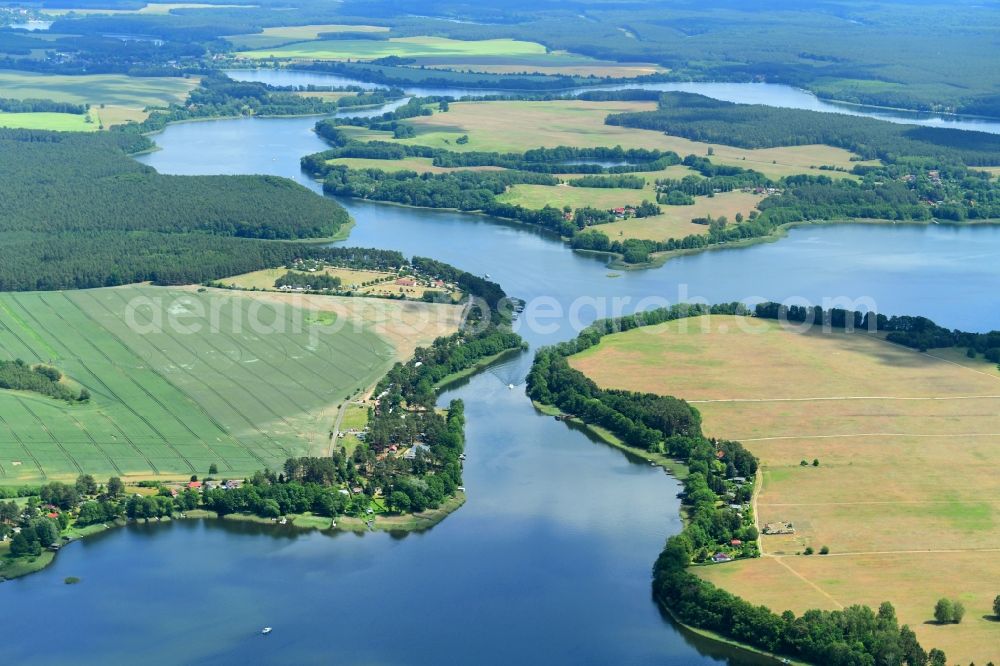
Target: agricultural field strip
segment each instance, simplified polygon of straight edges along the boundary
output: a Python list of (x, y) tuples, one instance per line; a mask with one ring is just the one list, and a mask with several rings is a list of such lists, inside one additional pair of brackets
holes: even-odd
[[(231, 439), (237, 446), (243, 449), (259, 462), (263, 464), (264, 460), (249, 447), (234, 437), (195, 400), (187, 393), (178, 387), (159, 372), (152, 363), (148, 363), (147, 370), (158, 376), (163, 381), (177, 390), (188, 399), (193, 407), (199, 411), (225, 435)], [(193, 437), (204, 444), (214, 454), (219, 456), (219, 460), (231, 470), (232, 466), (226, 457), (219, 454), (205, 439), (201, 437), (184, 421), (184, 426)], [(134, 355), (136, 353), (135, 349), (130, 347), (115, 333), (106, 327), (102, 326), (118, 343), (125, 351)], [(65, 299), (91, 320), (95, 325), (100, 326), (100, 322), (97, 321), (64, 295)], [(175, 418), (179, 418), (161, 401), (150, 395), (157, 404), (166, 412), (172, 414)], [(101, 307), (105, 307), (99, 301), (90, 295), (92, 301)]]
[(829, 600), (839, 608), (843, 610), (844, 606), (839, 601), (808, 578), (803, 575), (788, 564), (783, 558), (767, 554), (762, 552), (762, 556), (768, 557), (772, 557), (782, 566), (795, 576)]
[[(153, 425), (149, 418), (136, 410), (132, 405), (132, 401), (127, 401), (106, 383), (97, 373), (93, 372), (81, 358), (77, 357), (76, 361), (104, 387), (110, 397), (122, 405), (148, 427), (177, 457), (188, 465), (193, 474), (196, 470), (192, 463), (185, 457), (181, 455), (160, 429)], [(88, 338), (85, 338), (87, 344), (113, 368), (123, 378), (127, 380), (134, 386), (149, 395), (148, 391), (137, 382), (134, 377), (128, 374), (101, 348)], [(39, 294), (39, 300), (60, 320), (66, 325), (66, 330), (71, 331), (77, 330), (66, 319), (61, 312), (53, 308), (45, 299), (45, 295)], [(12, 295), (11, 299), (34, 320), (40, 324), (18, 299), (16, 295)], [(181, 418), (164, 407), (164, 411), (180, 423), (183, 427), (188, 428)], [(69, 348), (63, 347), (72, 355)], [(69, 302), (68, 298), (63, 294), (64, 299)]]
[[(0, 413), (0, 420), (9, 431), (14, 440), (20, 445), (27, 457), (32, 459), (43, 478), (47, 478), (47, 474), (38, 459), (16, 431)], [(36, 339), (51, 351), (54, 356), (59, 356), (55, 350), (34, 333), (21, 318), (8, 308), (6, 304), (0, 301), (0, 309), (18, 323), (23, 331), (32, 333)], [(21, 337), (15, 330), (4, 322), (0, 322), (3, 326), (22, 346), (30, 358), (42, 359)]]
[[(287, 450), (260, 428), (258, 424), (248, 417), (213, 387), (188, 370), (184, 365), (176, 362), (165, 350), (159, 349), (149, 343), (155, 353), (163, 355), (169, 362), (182, 370), (198, 383), (205, 387), (228, 405), (247, 422), (250, 427), (287, 454)], [(274, 416), (274, 420), (279, 420), (293, 430), (294, 426), (285, 417), (274, 410), (267, 402), (262, 400), (248, 388), (248, 382), (236, 382), (253, 400)], [(301, 383), (282, 371), (262, 357), (248, 349), (234, 338), (230, 338), (240, 349), (260, 360), (294, 384)], [(307, 347), (299, 347), (299, 349), (304, 349), (321, 361), (335, 367), (340, 372), (357, 382), (359, 377), (343, 369)], [(270, 389), (276, 391), (286, 399), (290, 408), (294, 411), (298, 410), (297, 402), (272, 383)], [(298, 366), (304, 368), (322, 382), (329, 382), (329, 377), (317, 372), (312, 368), (297, 362)], [(228, 357), (227, 353), (207, 340), (205, 341), (224, 357)], [(178, 340), (168, 337), (169, 342), (181, 345)], [(285, 359), (289, 356), (284, 349), (280, 349)], [(213, 365), (205, 358), (200, 359), (211, 367)], [(355, 344), (350, 338), (341, 338), (342, 341), (348, 341)], [(221, 369), (212, 367), (219, 373)]]
[(125, 475), (123, 471), (119, 465), (114, 460), (98, 443), (91, 434), (75, 415), (69, 414), (70, 418), (76, 425), (87, 437), (94, 446), (96, 450), (100, 451), (111, 467), (116, 470), (119, 476)]
[[(183, 364), (179, 363), (164, 349), (159, 349), (151, 342), (147, 342), (152, 352), (161, 356), (171, 364), (179, 368), (196, 383), (202, 386), (215, 396), (262, 438), (287, 457), (291, 455), (290, 451), (263, 429), (258, 422), (252, 419), (216, 388), (191, 371)], [(262, 459), (244, 442), (230, 433), (226, 426), (212, 416), (186, 391), (163, 376), (164, 381), (170, 383), (191, 400), (208, 419), (228, 437), (250, 453), (252, 457), (263, 463)], [(273, 416), (273, 420), (280, 420), (290, 428), (294, 427), (283, 416), (274, 411), (272, 407), (247, 388), (253, 378), (248, 376), (247, 381), (233, 381), (234, 385), (238, 386), (258, 404)], [(206, 355), (198, 358), (222, 377), (231, 374), (213, 366), (208, 360)], [(182, 346), (179, 340), (168, 336), (161, 344), (169, 343), (178, 346), (185, 351), (190, 352), (190, 350)], [(207, 344), (224, 357), (228, 357), (228, 353), (204, 339)], [(278, 392), (293, 405), (294, 401), (272, 384), (270, 388)]]
[[(297, 349), (305, 351), (319, 360), (327, 364), (332, 365), (340, 372), (358, 382), (362, 375), (356, 375), (346, 370), (308, 346), (296, 345)], [(324, 382), (330, 378), (318, 372), (310, 365), (300, 361), (296, 356), (285, 354), (285, 357), (295, 361), (296, 365)], [(283, 375), (293, 383), (299, 383), (298, 380), (276, 367), (260, 355), (254, 354), (263, 362), (277, 372)], [(343, 338), (339, 341), (367, 351), (374, 351), (373, 348), (364, 349), (361, 345), (351, 338)], [(249, 353), (253, 353), (236, 338), (232, 337), (233, 342), (242, 349)], [(228, 324), (235, 327), (235, 321), (231, 317), (224, 320), (220, 319), (220, 324)], [(258, 339), (269, 341), (279, 336), (264, 337)], [(279, 348), (279, 351), (284, 352), (284, 348)], [(260, 303), (267, 303), (264, 301), (254, 301)]]
[[(863, 400), (939, 401), (962, 400), (999, 399), (998, 395), (963, 395), (959, 396), (933, 396), (911, 397), (887, 396), (833, 396), (809, 398), (764, 398), (688, 400), (690, 404), (724, 403), (792, 402)], [(757, 441), (870, 437), (916, 437), (920, 438), (991, 437), (1000, 437), (1000, 433), (951, 433), (947, 435), (915, 433), (855, 433), (853, 434), (781, 436), (750, 438), (735, 438), (741, 441)], [(884, 505), (908, 504), (915, 505), (940, 504), (945, 505), (952, 504), (950, 500), (866, 501), (852, 502), (773, 503), (762, 501), (760, 496), (764, 491), (763, 482), (754, 495), (754, 510), (755, 520), (759, 520), (758, 506), (778, 507), (801, 506)], [(827, 554), (840, 557), (851, 556), (979, 552), (1000, 552), (1000, 548), (972, 548), (847, 551)], [(795, 575), (842, 608), (840, 603), (815, 583), (793, 569), (784, 559), (790, 556), (767, 553), (761, 544), (762, 556), (773, 558)], [(932, 354), (925, 355), (971, 372), (996, 379), (996, 376)], [(987, 504), (1000, 504), (1000, 500), (996, 500)], [(881, 340), (888, 345), (899, 346), (887, 341)]]
[[(157, 348), (151, 341), (141, 338), (149, 347), (152, 352), (161, 356), (172, 365), (179, 368), (195, 382), (203, 386), (226, 404), (237, 414), (253, 429), (283, 452), (288, 453), (288, 451), (261, 429), (257, 423), (249, 417), (214, 387), (186, 368), (185, 364), (177, 362), (165, 349)], [(291, 428), (286, 418), (277, 412), (268, 402), (263, 400), (243, 382), (233, 382), (248, 396), (276, 420), (281, 421)], [(224, 358), (230, 357), (228, 353), (211, 342), (209, 336), (201, 340)], [(190, 349), (185, 347), (173, 337), (167, 336), (165, 340), (161, 340), (160, 344), (174, 344), (182, 350), (194, 354)], [(227, 375), (221, 368), (214, 367), (207, 356), (198, 356), (204, 363), (221, 376)], [(295, 404), (293, 400), (282, 391), (272, 384), (270, 388), (283, 397), (290, 405)], [(190, 398), (194, 403), (198, 402), (181, 388), (161, 374), (157, 372), (166, 381)], [(273, 366), (265, 361), (265, 365), (277, 370)], [(119, 338), (120, 344), (128, 346)], [(149, 368), (155, 370), (151, 362)], [(242, 350), (247, 351), (245, 347), (239, 346)], [(227, 431), (223, 430), (227, 435), (232, 436)], [(259, 358), (258, 354), (253, 355)]]
[[(106, 382), (102, 379), (85, 364), (82, 359), (76, 358), (77, 362), (82, 366), (87, 373), (91, 375), (95, 381), (105, 388), (108, 397), (121, 404), (160, 437), (161, 441), (168, 444), (164, 435), (153, 427), (151, 423), (132, 408), (131, 404), (127, 404), (119, 397), (117, 393), (108, 386)], [(149, 466), (152, 471), (159, 473), (158, 468), (149, 457), (147, 453), (142, 450), (121, 428), (119, 424), (114, 421), (107, 413), (101, 412), (101, 414), (109, 423), (122, 437), (129, 445)], [(187, 461), (186, 458), (178, 453), (177, 458), (188, 463), (189, 468), (191, 466), (190, 461)], [(177, 419), (177, 415), (165, 410)], [(101, 449), (102, 454), (106, 456), (106, 452)], [(94, 392), (99, 392), (96, 388)], [(58, 343), (62, 344), (61, 339)], [(66, 352), (69, 352), (68, 347)], [(132, 379), (133, 383), (136, 380)], [(24, 307), (19, 303), (22, 308)]]
[[(23, 441), (13, 428), (4, 417), (2, 413), (0, 413), (0, 422), (10, 431), (11, 435), (24, 451), (27, 457), (33, 461), (41, 474), (42, 478), (47, 478), (47, 475), (40, 462), (30, 449), (25, 445)], [(6, 477), (6, 472), (3, 473)]]
[(56, 438), (46, 423), (30, 407), (20, 396), (15, 399), (21, 406), (37, 423), (42, 430), (48, 435), (50, 439), (62, 452), (70, 461), (79, 473), (83, 473), (83, 469), (77, 460), (70, 455), (63, 443)]
[[(286, 449), (263, 430), (241, 410), (234, 405), (217, 390), (189, 371), (181, 364), (176, 363), (166, 352), (153, 346), (154, 352), (162, 355), (171, 363), (185, 371), (189, 376), (223, 401), (252, 428), (282, 451), (285, 456), (290, 455)], [(357, 375), (345, 370), (340, 366), (334, 363), (327, 357), (322, 355), (306, 346), (299, 346), (295, 349), (304, 350), (311, 354), (318, 360), (337, 369), (341, 374), (349, 377), (356, 382), (361, 378)], [(276, 420), (281, 420), (290, 428), (294, 429), (294, 424), (289, 423), (282, 415), (276, 413), (267, 403), (262, 401), (245, 387), (254, 379), (250, 377), (248, 382), (235, 382), (249, 393), (254, 400), (274, 415)], [(374, 347), (373, 341), (369, 341), (368, 345), (364, 346), (350, 337), (339, 337), (337, 343), (347, 343), (358, 349), (372, 353), (377, 358), (383, 358)], [(330, 377), (305, 366), (301, 363), (296, 364), (306, 369), (322, 383), (328, 383)], [(272, 384), (269, 388), (279, 392), (288, 400), (291, 407), (297, 410), (298, 406), (289, 396)], [(247, 348), (235, 340), (231, 340), (247, 353), (252, 353)], [(212, 347), (221, 354), (228, 356), (225, 351), (209, 342)], [(268, 361), (261, 359), (275, 371), (281, 374), (281, 371)], [(301, 382), (282, 372), (294, 385)], [(284, 359), (289, 356), (284, 348), (278, 347)], [(377, 363), (366, 368), (366, 374), (376, 368)], [(178, 340), (168, 337), (168, 341), (174, 344), (181, 344)], [(260, 354), (252, 354), (256, 358), (260, 358)], [(211, 365), (205, 358), (206, 364)]]

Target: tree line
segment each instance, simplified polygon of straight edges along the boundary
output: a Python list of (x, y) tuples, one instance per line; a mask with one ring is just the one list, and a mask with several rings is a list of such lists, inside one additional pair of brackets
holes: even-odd
[(949, 330), (922, 316), (891, 316), (869, 311), (865, 312), (834, 308), (824, 310), (822, 307), (788, 306), (773, 302), (765, 302), (755, 306), (755, 316), (760, 318), (826, 326), (833, 329), (862, 330), (873, 332), (885, 332), (887, 341), (923, 351), (934, 348), (960, 347), (966, 349), (969, 357), (983, 355), (988, 361), (1000, 363), (1000, 331), (992, 331), (983, 333), (967, 332), (956, 329)]
[(0, 112), (15, 113), (49, 112), (82, 115), (88, 111), (88, 105), (65, 102), (58, 102), (47, 99), (36, 99), (30, 98), (22, 99), (0, 98)]

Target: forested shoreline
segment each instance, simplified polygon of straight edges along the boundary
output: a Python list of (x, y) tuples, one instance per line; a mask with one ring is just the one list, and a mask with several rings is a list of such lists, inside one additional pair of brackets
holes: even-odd
[[(603, 336), (679, 319), (715, 314), (749, 316), (751, 311), (739, 302), (717, 305), (683, 304), (595, 322), (573, 340), (538, 350), (528, 378), (528, 395), (537, 402), (554, 406), (587, 423), (607, 428), (627, 445), (646, 451), (667, 453), (685, 464), (690, 472), (684, 481), (683, 505), (686, 515), (684, 530), (668, 539), (653, 568), (653, 595), (678, 621), (765, 652), (822, 664), (901, 663), (911, 666), (945, 665), (945, 654), (939, 650), (925, 651), (908, 625), (899, 625), (891, 603), (883, 602), (877, 612), (860, 604), (836, 611), (809, 610), (798, 617), (789, 610), (779, 615), (765, 607), (753, 605), (689, 572), (712, 551), (726, 553), (727, 557), (758, 557), (754, 524), (743, 524), (724, 498), (727, 492), (748, 501), (747, 487), (732, 481), (737, 475), (752, 480), (759, 461), (739, 443), (715, 440), (702, 435), (699, 412), (682, 400), (664, 396), (598, 388), (592, 380), (568, 365), (567, 358), (599, 343)], [(855, 322), (859, 314), (809, 309), (808, 316), (819, 315), (819, 322)], [(756, 307), (758, 316), (807, 315), (806, 310), (793, 310), (770, 302)], [(723, 544), (738, 535), (740, 541), (753, 540), (738, 553), (727, 553)], [(903, 328), (910, 318), (884, 318)]]

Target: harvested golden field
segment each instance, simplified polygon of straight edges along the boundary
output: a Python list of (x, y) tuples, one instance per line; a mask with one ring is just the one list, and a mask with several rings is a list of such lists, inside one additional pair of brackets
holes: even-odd
[[(705, 434), (740, 440), (762, 460), (756, 504), (757, 524), (781, 521), (795, 525), (795, 535), (761, 537), (764, 558), (696, 569), (699, 574), (755, 603), (765, 604), (777, 611), (893, 602), (902, 621), (912, 626), (925, 646), (945, 649), (951, 663), (985, 662), (1000, 657), (1000, 625), (988, 619), (1000, 572), (1000, 375), (994, 365), (948, 352), (932, 355), (893, 345), (867, 333), (821, 332), (798, 333), (782, 328), (777, 322), (733, 317), (699, 317), (606, 337), (601, 344), (571, 359), (572, 364), (603, 386), (669, 394), (689, 400), (702, 412)], [(931, 625), (934, 602), (944, 595), (962, 600), (968, 612), (961, 625)], [(805, 547), (830, 547), (831, 555), (800, 555)]]
[[(561, 146), (592, 147), (620, 145), (625, 148), (655, 148), (675, 151), (682, 156), (690, 154), (707, 155), (709, 144), (666, 135), (656, 131), (617, 127), (603, 124), (607, 115), (622, 112), (651, 110), (656, 107), (654, 102), (593, 102), (573, 100), (538, 102), (522, 101), (473, 102), (452, 103), (449, 111), (411, 120), (419, 135), (400, 142), (464, 151), (521, 151), (542, 146), (550, 147)], [(856, 163), (850, 161), (851, 153), (842, 149), (819, 145), (750, 150), (713, 144), (713, 161), (755, 169), (773, 177), (809, 172), (822, 165), (852, 168)], [(457, 145), (454, 140), (466, 133), (470, 139), (467, 144)], [(848, 176), (840, 172), (822, 171), (831, 177)], [(380, 139), (386, 138), (385, 133), (377, 133)]]

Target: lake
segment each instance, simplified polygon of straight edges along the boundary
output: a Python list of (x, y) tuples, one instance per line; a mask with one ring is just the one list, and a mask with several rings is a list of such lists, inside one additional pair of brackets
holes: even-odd
[[(429, 532), (404, 536), (307, 533), (217, 521), (197, 521), (124, 528), (64, 548), (52, 568), (0, 586), (0, 604), (18, 611), (5, 616), (4, 659), (14, 663), (118, 662), (141, 656), (144, 663), (447, 663), (506, 664), (520, 661), (598, 664), (754, 664), (759, 660), (684, 634), (662, 615), (650, 597), (650, 568), (666, 537), (680, 530), (676, 481), (658, 469), (594, 441), (580, 429), (537, 413), (524, 393), (523, 380), (531, 359), (530, 351), (507, 360), (444, 392), (441, 400), (464, 399), (467, 419), (466, 505)], [(997, 227), (835, 226), (800, 227), (778, 242), (680, 257), (657, 269), (625, 272), (608, 269), (604, 260), (572, 253), (558, 239), (534, 229), (479, 216), (343, 200), (357, 224), (347, 242), (434, 257), (492, 278), (529, 304), (517, 326), (533, 347), (567, 338), (598, 316), (700, 297), (712, 302), (752, 298), (873, 301), (883, 313), (926, 314), (943, 325), (975, 330), (1000, 329), (1000, 313), (990, 306), (1000, 286), (1000, 233)], [(311, 131), (315, 118), (222, 120), (173, 125), (155, 137), (162, 150), (138, 158), (166, 174), (265, 173), (291, 177), (319, 192), (319, 186), (298, 172), (299, 156), (326, 148)], [(80, 576), (80, 585), (63, 585), (65, 576)], [(275, 629), (266, 639), (257, 633), (265, 624)], [(58, 627), (38, 640), (38, 627)]]

